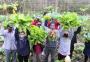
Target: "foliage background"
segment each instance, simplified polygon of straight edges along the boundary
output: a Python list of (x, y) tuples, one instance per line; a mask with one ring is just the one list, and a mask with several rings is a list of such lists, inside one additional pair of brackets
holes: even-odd
[[(53, 6), (54, 10), (58, 11), (59, 12), (70, 11), (74, 11), (80, 14), (86, 14), (84, 15), (89, 14), (90, 14), (90, 0), (0, 0), (0, 4), (3, 4), (4, 2), (8, 4), (15, 3), (17, 1), (18, 1), (20, 5), (19, 10), (19, 12), (26, 13), (31, 13), (29, 14), (33, 13), (42, 12), (42, 11), (45, 7), (52, 6)], [(2, 11), (0, 11), (1, 15), (2, 13)], [(57, 10), (57, 9), (58, 9), (59, 10)], [(82, 9), (83, 9), (83, 10), (82, 11)]]

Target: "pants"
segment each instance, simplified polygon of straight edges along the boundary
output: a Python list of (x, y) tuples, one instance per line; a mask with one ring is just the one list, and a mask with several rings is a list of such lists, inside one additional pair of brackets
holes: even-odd
[(72, 47), (71, 45), (70, 52), (70, 57), (72, 58), (73, 53), (74, 49), (74, 44)]
[(62, 60), (67, 56), (61, 55), (59, 52), (58, 54), (58, 60)]
[(43, 61), (48, 62), (49, 53), (50, 55), (51, 53), (51, 62), (55, 62), (56, 52), (56, 48), (54, 47), (55, 48), (51, 47), (46, 47), (45, 50), (45, 60)]
[(28, 62), (29, 55), (25, 56), (18, 55), (18, 61), (21, 62)]
[(90, 62), (90, 56), (89, 58), (86, 54), (84, 57), (85, 57), (84, 60), (84, 62), (88, 62), (89, 61)]
[(41, 62), (41, 54), (37, 54), (33, 53), (33, 62)]
[[(16, 50), (7, 50), (7, 49), (5, 49), (5, 56), (6, 56), (6, 61), (5, 62), (16, 62)], [(10, 60), (12, 58), (12, 61)], [(11, 57), (11, 56), (13, 56)], [(11, 55), (12, 54), (12, 55)]]

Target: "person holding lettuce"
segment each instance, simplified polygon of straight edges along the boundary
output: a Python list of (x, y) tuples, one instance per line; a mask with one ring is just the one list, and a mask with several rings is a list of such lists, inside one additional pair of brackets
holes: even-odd
[(48, 35), (46, 39), (45, 47), (44, 51), (45, 55), (45, 58), (44, 62), (48, 62), (48, 58), (50, 54), (51, 56), (51, 62), (55, 62), (56, 53), (57, 47), (57, 45), (58, 41), (57, 43), (58, 39), (57, 30), (55, 30), (55, 27), (53, 23), (50, 25), (50, 30), (48, 31)]
[(28, 62), (30, 51), (30, 47), (28, 37), (28, 35), (31, 33), (27, 30), (26, 32), (22, 30), (23, 31), (19, 31), (19, 29), (17, 27), (15, 30), (15, 39), (17, 42), (17, 47), (18, 59), (19, 62), (24, 62), (22, 61), (27, 62)]
[(8, 24), (6, 30), (3, 26), (1, 22), (0, 25), (0, 35), (4, 37), (4, 43), (2, 47), (4, 49), (5, 55), (5, 62), (11, 62), (11, 56), (12, 58), (12, 62), (16, 62), (16, 51), (17, 49), (16, 45), (15, 36), (14, 37), (15, 32), (14, 28), (12, 24)]

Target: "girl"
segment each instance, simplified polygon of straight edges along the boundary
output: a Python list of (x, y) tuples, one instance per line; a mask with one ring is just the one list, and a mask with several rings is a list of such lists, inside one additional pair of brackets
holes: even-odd
[(50, 26), (50, 30), (47, 31), (49, 31), (48, 34), (48, 35), (46, 39), (45, 48), (44, 53), (45, 51), (45, 58), (44, 62), (48, 62), (48, 58), (50, 54), (51, 56), (51, 62), (55, 62), (56, 53), (57, 45), (58, 41), (57, 43), (58, 40), (56, 39), (58, 39), (57, 30), (55, 30), (54, 24), (51, 24)]
[(43, 45), (41, 43), (37, 42), (34, 46), (33, 44), (34, 57), (33, 62), (41, 62), (41, 54), (43, 50)]
[(15, 38), (17, 42), (17, 48), (18, 58), (19, 62), (24, 62), (22, 61), (27, 62), (28, 62), (29, 55), (30, 51), (30, 48), (28, 38), (28, 34), (30, 34), (28, 30), (27, 29), (27, 33), (26, 35), (24, 31), (18, 32), (18, 29), (16, 27), (15, 34)]
[(60, 38), (59, 47), (58, 51), (59, 55), (58, 53), (58, 59), (60, 60), (64, 59), (67, 55), (70, 55), (70, 50), (71, 40), (68, 36), (68, 32), (64, 32), (63, 37)]

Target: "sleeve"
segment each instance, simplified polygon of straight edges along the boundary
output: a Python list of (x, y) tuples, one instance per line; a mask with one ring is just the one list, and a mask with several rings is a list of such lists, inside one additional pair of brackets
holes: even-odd
[(1, 36), (5, 36), (5, 31), (3, 27), (0, 29), (0, 34)]
[(30, 35), (30, 32), (27, 28), (26, 31), (27, 35)]
[(41, 46), (41, 51), (43, 51), (44, 47), (44, 45), (40, 44)]
[(48, 27), (44, 27), (47, 34), (48, 32), (49, 34), (50, 30)]
[(69, 38), (72, 39), (74, 35), (74, 31), (75, 30), (71, 29), (67, 32), (69, 32)]
[(64, 32), (63, 34), (63, 28), (62, 28), (60, 29), (59, 30), (59, 34), (57, 34), (61, 37), (59, 38), (63, 37)]
[(15, 30), (15, 40), (18, 41), (19, 39), (19, 32), (17, 27)]
[(26, 36), (28, 48), (28, 49), (30, 53), (30, 44), (28, 38)]
[(56, 44), (58, 49), (60, 42), (60, 32), (61, 31), (57, 30), (57, 43)]
[(78, 30), (74, 32), (77, 34), (81, 32), (81, 27), (80, 25), (77, 29)]
[(32, 47), (34, 52), (35, 52), (35, 45), (32, 46), (34, 47)]
[(49, 26), (50, 28), (50, 24), (51, 24), (49, 20), (47, 23), (48, 28)]
[(36, 24), (34, 22), (34, 19), (31, 23), (32, 25)]
[(48, 22), (49, 21), (45, 20), (44, 26), (47, 26)]
[(60, 33), (58, 29), (57, 32), (57, 41), (60, 41)]

